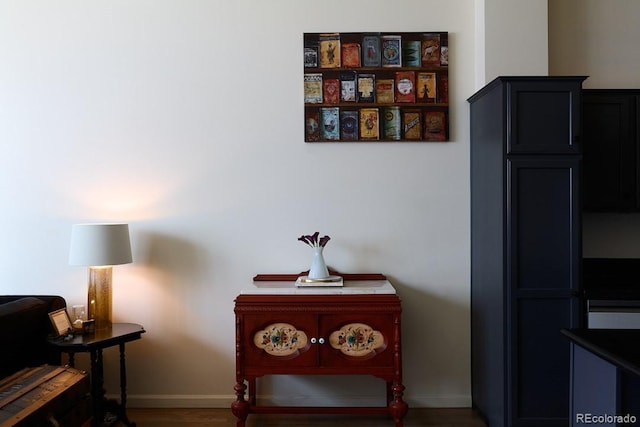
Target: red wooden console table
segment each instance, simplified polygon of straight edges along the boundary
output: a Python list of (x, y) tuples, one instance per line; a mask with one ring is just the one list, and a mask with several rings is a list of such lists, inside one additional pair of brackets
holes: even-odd
[[(232, 405), (232, 412), (237, 418), (237, 427), (244, 427), (249, 413), (388, 414), (392, 416), (396, 427), (401, 427), (408, 407), (403, 398), (401, 343), (401, 302), (392, 285), (381, 274), (343, 274), (344, 287), (295, 287), (295, 280), (300, 274), (287, 275), (259, 275), (254, 278), (254, 286), (242, 292), (235, 300), (236, 330), (236, 399)], [(339, 407), (264, 406), (257, 403), (256, 379), (263, 375), (372, 375), (386, 381), (387, 405), (378, 407)]]

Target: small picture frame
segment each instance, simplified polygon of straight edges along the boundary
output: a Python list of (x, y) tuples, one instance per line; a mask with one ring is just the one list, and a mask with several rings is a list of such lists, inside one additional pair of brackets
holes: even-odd
[(82, 333), (85, 334), (93, 334), (95, 331), (95, 320), (91, 319), (90, 320), (86, 320), (82, 322)]
[(72, 326), (69, 318), (65, 308), (63, 308), (50, 313), (49, 312), (49, 317), (53, 326), (54, 331), (57, 337), (68, 335), (72, 330)]

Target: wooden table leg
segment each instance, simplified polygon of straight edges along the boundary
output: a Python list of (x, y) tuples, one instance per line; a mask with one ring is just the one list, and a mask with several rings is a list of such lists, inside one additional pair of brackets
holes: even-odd
[(247, 418), (249, 413), (249, 403), (245, 400), (245, 396), (246, 386), (243, 379), (239, 378), (234, 388), (236, 395), (236, 400), (232, 404), (231, 408), (233, 413), (237, 418), (237, 427), (244, 427)]
[(75, 368), (75, 354), (74, 352), (70, 352), (69, 354), (68, 352), (68, 365), (73, 368)]
[(119, 344), (120, 356), (120, 383), (121, 399), (119, 407), (119, 419), (127, 426), (132, 427), (136, 427), (136, 423), (129, 421), (126, 411), (127, 395), (126, 390), (127, 384), (126, 371), (125, 346), (124, 342)]
[(389, 411), (395, 422), (395, 427), (402, 427), (403, 423), (402, 419), (406, 414), (408, 410), (408, 405), (403, 400), (403, 394), (405, 387), (399, 382), (394, 382), (392, 387), (393, 399), (389, 404)]
[(102, 350), (100, 349), (90, 351), (91, 379), (91, 385), (93, 405), (94, 425), (99, 426), (103, 424), (105, 416), (105, 396), (106, 392), (104, 388), (104, 379)]

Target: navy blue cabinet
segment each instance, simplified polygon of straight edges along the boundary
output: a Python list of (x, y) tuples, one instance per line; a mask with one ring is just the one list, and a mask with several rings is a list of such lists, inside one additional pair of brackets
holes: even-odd
[(580, 96), (583, 77), (498, 77), (470, 98), (471, 132), (471, 282), (472, 380), (472, 404), (487, 420), (489, 427), (567, 426), (569, 413), (569, 345), (559, 332), (563, 328), (579, 327), (581, 320), (580, 298), (578, 294), (581, 251), (581, 220), (580, 183), (581, 149), (579, 138), (580, 124)]
[(583, 204), (586, 211), (615, 212), (636, 211), (640, 210), (640, 190), (638, 170), (639, 139), (638, 130), (640, 123), (638, 116), (638, 105), (640, 98), (640, 90), (614, 89), (590, 89), (582, 92), (583, 139)]

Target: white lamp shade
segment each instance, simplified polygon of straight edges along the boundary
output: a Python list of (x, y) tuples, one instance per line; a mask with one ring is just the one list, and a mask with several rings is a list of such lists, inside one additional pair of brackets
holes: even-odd
[(69, 257), (69, 264), (73, 265), (92, 266), (104, 266), (131, 263), (132, 259), (128, 224), (74, 224), (72, 228), (71, 241)]

